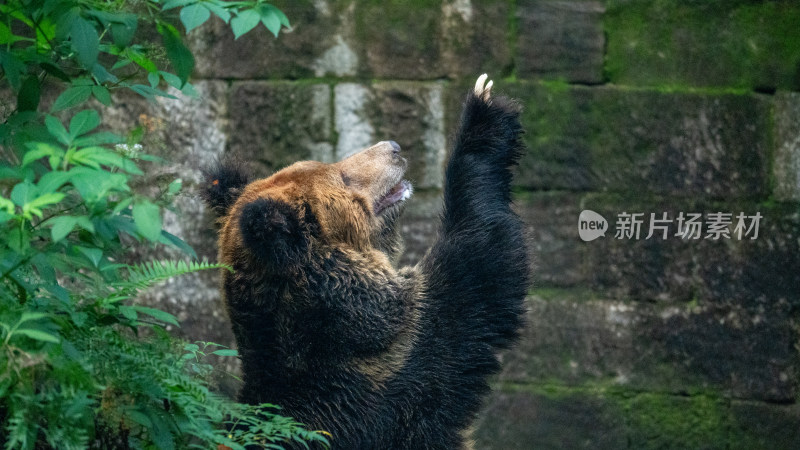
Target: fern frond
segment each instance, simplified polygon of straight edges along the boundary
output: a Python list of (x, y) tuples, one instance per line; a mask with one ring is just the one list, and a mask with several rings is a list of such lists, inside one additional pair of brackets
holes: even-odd
[(160, 261), (152, 261), (126, 267), (128, 271), (128, 276), (126, 281), (114, 285), (114, 287), (126, 289), (133, 288), (136, 290), (143, 290), (168, 279), (177, 276), (209, 269), (225, 269), (232, 272), (233, 270), (230, 266), (219, 263), (212, 263), (205, 261), (200, 262), (194, 261), (188, 262), (181, 260), (164, 260)]
[(36, 426), (31, 426), (31, 421), (27, 420), (26, 417), (28, 410), (22, 405), (18, 405), (11, 413), (7, 421), (5, 429), (6, 435), (5, 450), (18, 449), (32, 449), (36, 441)]

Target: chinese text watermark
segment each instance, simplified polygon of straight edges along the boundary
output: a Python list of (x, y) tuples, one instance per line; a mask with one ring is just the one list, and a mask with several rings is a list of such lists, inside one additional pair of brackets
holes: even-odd
[[(635, 213), (624, 212), (617, 214), (614, 226), (614, 238), (631, 240), (650, 239), (660, 239), (665, 240), (672, 236), (687, 240), (708, 239), (712, 240), (729, 239), (741, 240), (758, 238), (760, 221), (763, 217), (759, 212), (749, 215), (742, 212), (736, 214), (728, 212), (692, 213), (679, 212), (674, 218), (668, 212), (654, 213)], [(578, 229), (581, 239), (588, 242), (605, 235), (609, 227), (608, 221), (601, 215), (591, 210), (584, 210), (579, 214)]]

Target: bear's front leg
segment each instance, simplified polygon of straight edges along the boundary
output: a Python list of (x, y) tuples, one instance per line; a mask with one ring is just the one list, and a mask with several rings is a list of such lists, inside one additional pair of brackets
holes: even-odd
[(454, 329), (465, 340), (491, 344), (494, 348), (507, 346), (515, 336), (521, 322), (522, 302), (528, 287), (528, 264), (522, 224), (510, 207), (511, 168), (515, 166), (524, 148), (521, 138), (523, 131), (519, 121), (520, 108), (512, 99), (491, 96), (493, 83), (483, 75), (478, 79), (474, 89), (466, 98), (459, 128), (445, 174), (444, 209), (440, 234), (433, 248), (422, 262), (422, 273), (427, 273), (432, 301)]

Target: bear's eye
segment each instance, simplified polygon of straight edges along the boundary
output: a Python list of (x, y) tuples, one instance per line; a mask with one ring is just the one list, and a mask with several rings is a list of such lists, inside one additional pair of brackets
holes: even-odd
[(349, 187), (351, 185), (352, 181), (350, 177), (343, 172), (341, 172), (341, 177), (344, 184)]

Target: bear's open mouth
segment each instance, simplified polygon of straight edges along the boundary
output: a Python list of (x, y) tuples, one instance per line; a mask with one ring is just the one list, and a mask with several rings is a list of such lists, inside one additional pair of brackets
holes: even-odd
[(395, 185), (385, 194), (375, 202), (374, 210), (376, 215), (379, 214), (388, 208), (404, 201), (411, 197), (413, 190), (411, 183), (406, 180), (402, 180)]

